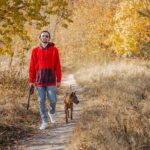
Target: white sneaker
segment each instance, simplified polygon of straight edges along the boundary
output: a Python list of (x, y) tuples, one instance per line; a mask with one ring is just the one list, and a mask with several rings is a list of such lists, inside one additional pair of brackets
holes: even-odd
[(56, 121), (56, 115), (54, 114), (50, 114), (52, 113), (48, 112), (49, 118), (50, 116), (51, 123), (55, 123)]
[(46, 129), (48, 127), (48, 123), (45, 122), (41, 124), (40, 129), (41, 130)]

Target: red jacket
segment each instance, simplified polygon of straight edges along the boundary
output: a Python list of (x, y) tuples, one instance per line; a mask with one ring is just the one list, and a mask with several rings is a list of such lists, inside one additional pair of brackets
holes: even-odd
[(42, 48), (42, 46), (39, 46), (33, 49), (32, 52), (30, 61), (29, 72), (29, 82), (31, 83), (35, 83), (36, 86), (56, 86), (56, 82), (61, 82), (62, 74), (61, 70), (61, 66), (59, 56), (58, 50), (54, 45), (53, 43), (49, 42), (49, 44), (45, 47), (47, 48)]

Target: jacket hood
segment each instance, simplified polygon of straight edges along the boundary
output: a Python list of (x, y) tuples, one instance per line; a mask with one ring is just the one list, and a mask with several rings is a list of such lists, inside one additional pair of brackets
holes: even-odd
[(43, 45), (40, 44), (39, 47), (43, 50), (44, 50), (52, 46), (54, 46), (56, 45), (52, 42), (48, 42), (48, 44), (45, 48), (41, 46)]

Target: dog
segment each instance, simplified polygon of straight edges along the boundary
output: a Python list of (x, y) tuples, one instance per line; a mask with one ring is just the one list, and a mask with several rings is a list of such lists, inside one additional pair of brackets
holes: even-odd
[(64, 105), (65, 111), (65, 115), (66, 123), (68, 123), (69, 113), (69, 108), (71, 111), (71, 121), (73, 118), (73, 103), (78, 104), (79, 102), (78, 97), (76, 95), (76, 91), (74, 92), (66, 93), (66, 97), (65, 95), (64, 100), (65, 107)]

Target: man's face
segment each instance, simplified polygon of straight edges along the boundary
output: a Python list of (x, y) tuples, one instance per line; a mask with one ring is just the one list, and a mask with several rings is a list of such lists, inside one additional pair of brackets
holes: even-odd
[(43, 34), (42, 32), (40, 38), (41, 42), (46, 43), (48, 43), (50, 39), (49, 34), (47, 32), (43, 32)]

